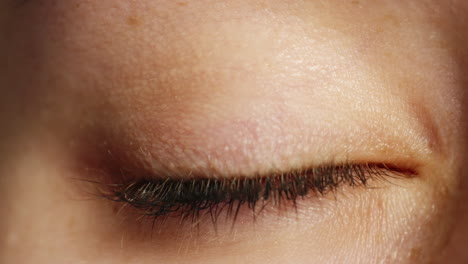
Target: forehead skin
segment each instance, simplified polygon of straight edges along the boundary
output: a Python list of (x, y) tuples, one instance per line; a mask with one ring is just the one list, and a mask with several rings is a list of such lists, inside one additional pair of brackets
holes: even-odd
[[(468, 4), (463, 1), (296, 1), (290, 0), (242, 1), (117, 1), (31, 0), (18, 4), (4, 0), (0, 6), (2, 35), (0, 54), (5, 58), (0, 75), (2, 136), (0, 153), (5, 159), (0, 165), (0, 190), (8, 206), (0, 209), (0, 215), (9, 215), (0, 225), (6, 235), (0, 241), (0, 252), (8, 262), (47, 260), (46, 250), (57, 253), (59, 249), (76, 258), (93, 262), (159, 261), (187, 263), (194, 259), (201, 263), (245, 261), (244, 255), (259, 263), (266, 256), (275, 256), (272, 261), (299, 263), (336, 263), (382, 259), (418, 263), (438, 253), (441, 262), (466, 260), (468, 256), (458, 248), (466, 242), (467, 208), (457, 207), (468, 196), (461, 165), (466, 164), (466, 92), (468, 71), (466, 60)], [(199, 249), (182, 254), (158, 251), (134, 238), (127, 241), (127, 251), (119, 251), (121, 235), (114, 227), (96, 231), (98, 225), (117, 222), (99, 205), (71, 205), (61, 201), (67, 196), (44, 182), (54, 182), (63, 189), (72, 187), (60, 180), (69, 164), (93, 162), (109, 152), (127, 166), (144, 167), (157, 173), (185, 173), (195, 171), (215, 174), (244, 175), (339, 160), (382, 161), (417, 167), (423, 176), (419, 186), (379, 196), (389, 211), (379, 218), (371, 213), (382, 204), (366, 196), (344, 202), (348, 207), (335, 217), (351, 215), (349, 221), (296, 228), (293, 232), (281, 231), (266, 242), (256, 238), (243, 245), (237, 241), (209, 249)], [(49, 219), (57, 219), (55, 236), (58, 245), (46, 240), (34, 244), (33, 239), (47, 235)], [(357, 227), (362, 220), (383, 220), (371, 226), (382, 230), (363, 229), (359, 239), (351, 227)], [(22, 208), (39, 195), (44, 197), (33, 203), (36, 213), (32, 219)], [(84, 215), (97, 221), (95, 225), (81, 221)], [(21, 250), (37, 248), (28, 259)], [(357, 245), (370, 247), (368, 252), (357, 252)], [(103, 254), (89, 245), (103, 245)], [(312, 233), (325, 242), (310, 241)], [(330, 245), (339, 245), (343, 252), (335, 252)], [(81, 222), (73, 226), (60, 220)], [(36, 185), (25, 192), (29, 182)], [(263, 247), (264, 253), (250, 250)], [(25, 179), (32, 171), (37, 176)], [(219, 252), (229, 252), (229, 259)], [(88, 251), (89, 257), (78, 257)], [(58, 263), (67, 259), (56, 257)], [(26, 226), (31, 232), (20, 231)], [(204, 240), (200, 245), (212, 245)]]

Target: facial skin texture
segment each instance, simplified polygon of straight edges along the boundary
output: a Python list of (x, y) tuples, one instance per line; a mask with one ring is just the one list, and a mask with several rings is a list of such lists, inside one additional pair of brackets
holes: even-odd
[[(468, 263), (468, 209), (463, 201), (468, 199), (466, 164), (467, 87), (468, 5), (467, 1), (401, 1), (397, 0), (359, 1), (239, 0), (235, 1), (109, 0), (92, 1), (54, 0), (2, 1), (0, 7), (1, 52), (0, 95), (0, 263)], [(311, 197), (299, 202), (297, 210), (265, 210), (254, 223), (246, 211), (230, 231), (231, 221), (219, 222), (217, 233), (209, 221), (202, 221), (199, 229), (168, 223), (152, 229), (150, 224), (138, 221), (137, 216), (93, 194), (94, 186), (75, 179), (99, 180), (103, 173), (111, 181), (113, 176), (107, 169), (150, 172), (156, 175), (183, 176), (193, 171), (215, 177), (230, 177), (348, 160), (362, 162), (386, 162), (417, 169), (418, 177), (373, 183), (380, 188), (366, 189), (345, 188), (323, 198)]]

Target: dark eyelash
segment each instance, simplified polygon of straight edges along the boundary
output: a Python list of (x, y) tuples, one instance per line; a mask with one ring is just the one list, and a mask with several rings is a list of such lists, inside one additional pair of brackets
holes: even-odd
[(214, 223), (223, 210), (236, 219), (241, 206), (246, 206), (255, 212), (256, 208), (260, 203), (262, 207), (267, 203), (280, 204), (288, 200), (296, 207), (296, 200), (309, 194), (324, 195), (335, 190), (345, 184), (353, 187), (366, 186), (370, 179), (387, 179), (387, 177), (414, 176), (416, 171), (402, 169), (382, 163), (348, 164), (324, 166), (305, 170), (294, 170), (284, 173), (280, 173), (262, 176), (229, 178), (205, 178), (192, 176), (188, 179), (176, 178), (161, 178), (147, 179), (121, 184), (108, 185), (111, 190), (104, 194), (108, 199), (130, 205), (140, 210), (146, 216), (157, 218), (175, 215), (182, 217), (182, 220), (190, 220), (195, 223), (204, 210), (211, 216)]

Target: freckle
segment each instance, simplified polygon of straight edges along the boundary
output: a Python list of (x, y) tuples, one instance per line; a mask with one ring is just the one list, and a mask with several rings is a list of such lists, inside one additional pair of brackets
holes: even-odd
[(133, 26), (138, 26), (140, 24), (140, 20), (139, 22), (138, 18), (131, 16), (132, 17), (128, 17), (126, 22), (127, 22), (128, 25)]
[(75, 6), (75, 8), (80, 8), (80, 3), (77, 3)]
[(351, 2), (351, 3), (355, 5), (359, 4), (359, 1), (355, 0)]
[(182, 6), (186, 6), (187, 4), (187, 2), (177, 2), (177, 5)]
[(382, 200), (379, 199), (377, 202), (377, 206), (379, 210), (382, 210), (383, 209), (383, 205)]
[(393, 15), (384, 15), (382, 18), (382, 22), (389, 24), (391, 24), (393, 26), (400, 26), (400, 20), (398, 19)]
[(75, 221), (74, 218), (70, 218), (69, 222), (68, 223), (68, 229), (72, 229), (75, 225)]

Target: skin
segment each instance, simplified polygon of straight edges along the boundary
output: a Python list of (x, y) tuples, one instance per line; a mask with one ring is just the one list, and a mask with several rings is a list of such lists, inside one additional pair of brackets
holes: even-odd
[[(460, 0), (442, 1), (431, 0), (330, 1), (260, 0), (218, 1), (123, 1), (31, 0), (20, 3), (2, 0), (0, 4), (0, 51), (2, 58), (0, 73), (0, 157), (0, 263), (466, 263), (468, 237), (467, 178), (467, 93), (468, 2)], [(297, 211), (284, 208), (267, 208), (254, 222), (248, 210), (242, 210), (233, 227), (232, 219), (220, 220), (215, 228), (207, 218), (201, 218), (198, 228), (172, 220), (152, 227), (150, 221), (140, 221), (136, 212), (95, 196), (95, 185), (79, 179), (112, 181), (119, 177), (115, 171), (184, 177), (190, 172), (216, 177), (234, 177), (344, 161), (389, 163), (417, 171), (416, 178), (391, 178), (386, 181), (373, 181), (369, 189), (342, 186), (336, 193), (320, 197), (311, 195), (298, 202)]]

